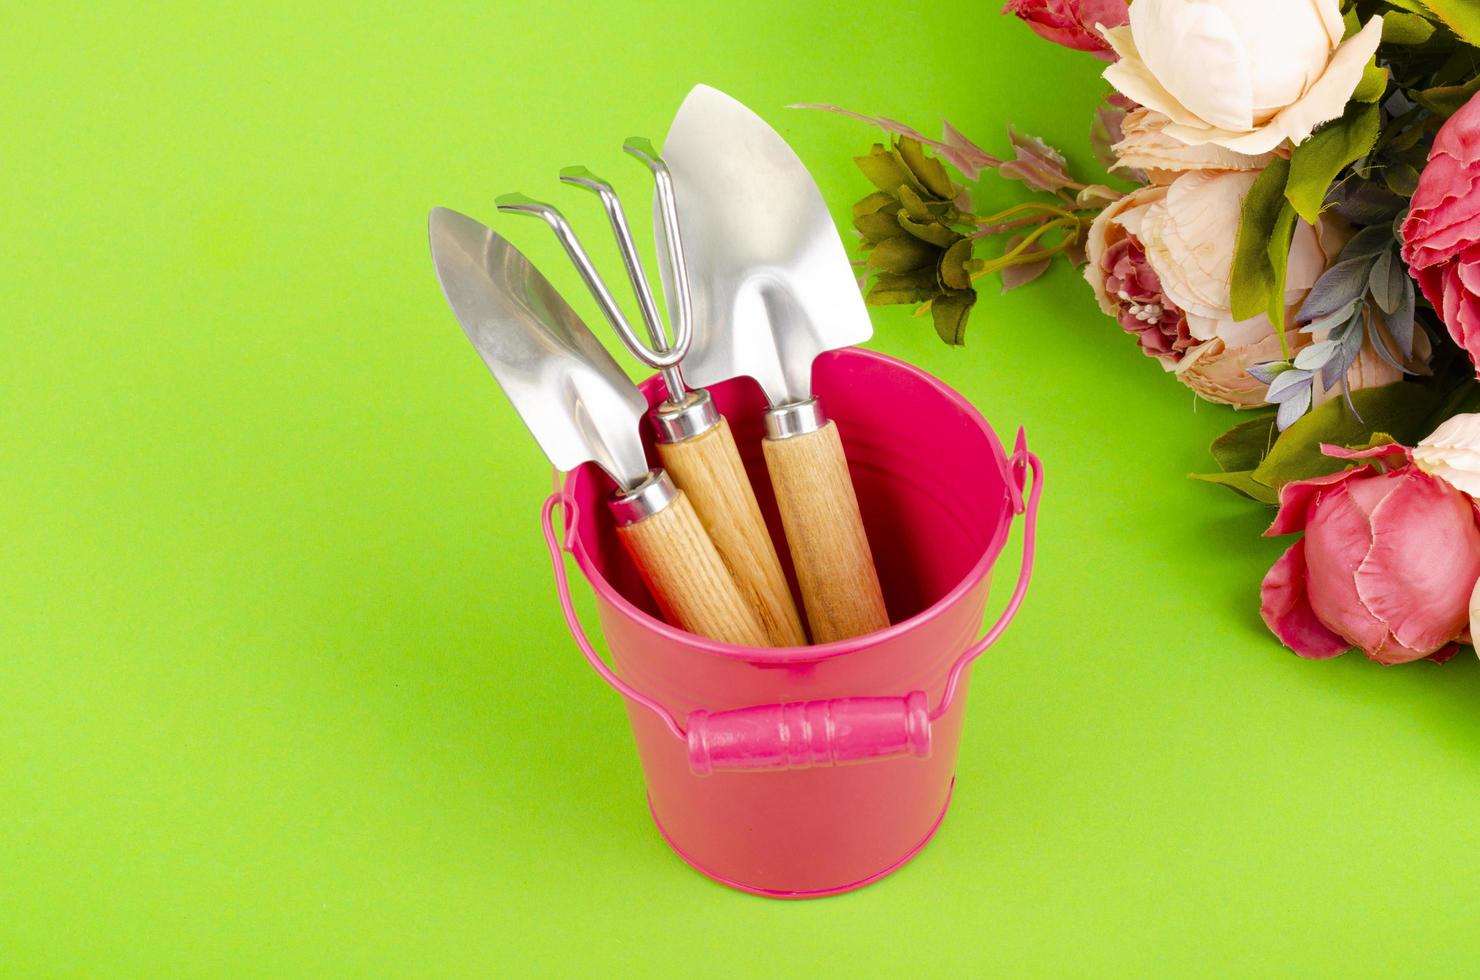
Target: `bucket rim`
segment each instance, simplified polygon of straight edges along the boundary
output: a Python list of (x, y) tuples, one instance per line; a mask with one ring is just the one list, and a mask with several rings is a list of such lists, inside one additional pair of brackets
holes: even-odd
[[(581, 539), (571, 534), (570, 522), (574, 509), (568, 487), (574, 473), (568, 475), (560, 490), (566, 539), (572, 543), (568, 550), (597, 596), (625, 615), (670, 640), (714, 656), (756, 664), (776, 665), (818, 662), (876, 647), (911, 633), (945, 613), (946, 609), (955, 605), (989, 573), (1005, 545), (1012, 525), (1010, 504), (1007, 509), (1009, 519), (1001, 521), (972, 568), (949, 591), (925, 609), (879, 631), (823, 644), (785, 647), (752, 647), (733, 644), (693, 634), (665, 622), (632, 603), (600, 573)], [(864, 348), (853, 347), (827, 352), (823, 357), (864, 358), (910, 374), (952, 403), (984, 434), (1005, 486), (1011, 486), (1011, 471), (1005, 450), (993, 427), (973, 404), (949, 385), (915, 365), (892, 356)], [(638, 385), (646, 397), (652, 395), (659, 380), (655, 374)]]

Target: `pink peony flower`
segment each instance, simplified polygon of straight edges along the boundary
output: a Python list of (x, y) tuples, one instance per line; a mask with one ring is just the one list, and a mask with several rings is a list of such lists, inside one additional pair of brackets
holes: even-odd
[(1261, 615), (1277, 637), (1300, 656), (1321, 659), (1340, 655), (1355, 645), (1380, 664), (1397, 664), (1432, 656), (1439, 659), (1453, 655), (1455, 641), (1468, 641), (1469, 600), (1480, 574), (1480, 515), (1472, 498), (1412, 464), (1410, 450), (1395, 444), (1357, 451), (1324, 444), (1327, 456), (1369, 461), (1353, 469), (1288, 484), (1281, 491), (1279, 512), (1267, 536), (1306, 532), (1275, 564), (1263, 581)]
[(1480, 374), (1480, 96), (1475, 96), (1440, 128), (1411, 202), (1411, 209), (1402, 227), (1403, 256), (1423, 292), (1440, 315), (1456, 342), (1467, 351)]
[(1036, 33), (1045, 39), (1073, 49), (1090, 52), (1105, 60), (1114, 60), (1110, 45), (1097, 29), (1097, 24), (1115, 28), (1129, 22), (1128, 0), (1010, 0), (1002, 11), (1020, 17)]

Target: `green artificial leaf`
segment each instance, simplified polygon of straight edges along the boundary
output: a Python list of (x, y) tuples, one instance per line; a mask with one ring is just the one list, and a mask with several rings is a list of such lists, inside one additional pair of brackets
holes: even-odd
[(1448, 51), (1438, 66), (1432, 70), (1430, 86), (1450, 86), (1461, 85), (1475, 76), (1474, 52), (1470, 50), (1468, 45), (1457, 43), (1449, 44), (1447, 35), (1431, 47), (1435, 54), (1443, 54), (1447, 47)]
[(879, 242), (868, 256), (867, 263), (869, 268), (888, 273), (902, 274), (936, 264), (938, 252), (937, 248), (911, 235), (899, 235)]
[(931, 305), (931, 309), (935, 330), (942, 340), (951, 345), (964, 345), (965, 330), (970, 311), (978, 296), (973, 289), (951, 291), (937, 297)]
[(1378, 431), (1389, 433), (1405, 445), (1411, 445), (1428, 434), (1424, 424), (1438, 403), (1440, 395), (1435, 386), (1409, 382), (1398, 382), (1387, 386), (1352, 391), (1350, 396), (1356, 415), (1342, 397), (1332, 398), (1297, 421), (1281, 434), (1266, 457), (1254, 470), (1254, 479), (1277, 490), (1289, 482), (1340, 471), (1346, 465), (1345, 461), (1324, 456), (1319, 447), (1324, 443), (1347, 446), (1362, 442)]
[(956, 195), (956, 189), (943, 165), (938, 159), (927, 156), (922, 144), (910, 138), (901, 138), (897, 144), (898, 154), (917, 180), (933, 196), (938, 199), (951, 199)]
[(973, 242), (969, 239), (961, 238), (948, 248), (941, 258), (939, 266), (939, 274), (941, 283), (945, 288), (955, 290), (971, 290), (971, 279), (965, 267), (966, 261), (971, 258)]
[(1268, 505), (1276, 505), (1278, 501), (1278, 492), (1254, 478), (1252, 471), (1232, 471), (1226, 472), (1199, 474), (1189, 474), (1191, 479), (1218, 485), (1224, 486), (1243, 496)]
[(1420, 140), (1426, 135), (1422, 125), (1412, 125), (1400, 131), (1384, 142), (1384, 150), (1389, 153), (1408, 151), (1418, 146)]
[(1274, 278), (1269, 252), (1270, 238), (1283, 210), (1289, 207), (1284, 197), (1285, 184), (1290, 170), (1289, 161), (1276, 157), (1255, 181), (1243, 202), (1237, 235), (1231, 275), (1231, 309), (1235, 319), (1244, 320), (1263, 313), (1269, 304)]
[(898, 216), (897, 223), (902, 229), (917, 238), (941, 248), (948, 248), (963, 237), (952, 229), (935, 221), (917, 221), (910, 217), (906, 211), (901, 210)]
[(918, 221), (930, 221), (933, 216), (927, 204), (923, 198), (908, 187), (900, 187), (899, 202), (908, 216)]
[(1449, 391), (1440, 406), (1428, 418), (1423, 427), (1427, 432), (1431, 432), (1448, 419), (1456, 415), (1480, 412), (1480, 381), (1468, 379)]
[(1424, 7), (1420, 0), (1385, 0), (1388, 6), (1422, 16), (1427, 16), (1428, 12)]
[(1406, 268), (1394, 250), (1386, 250), (1378, 255), (1370, 274), (1369, 288), (1374, 299), (1384, 314), (1391, 315), (1396, 311), (1402, 300), (1404, 284), (1408, 277)]
[(1379, 101), (1386, 90), (1389, 77), (1388, 69), (1377, 65), (1374, 59), (1365, 66), (1361, 77), (1351, 97), (1353, 101), (1364, 103), (1374, 103)]
[(1412, 93), (1414, 100), (1427, 109), (1444, 118), (1448, 118), (1464, 106), (1475, 93), (1480, 90), (1480, 74), (1462, 85), (1437, 86)]
[(1210, 448), (1210, 452), (1223, 472), (1251, 471), (1262, 461), (1277, 437), (1275, 414), (1267, 414), (1236, 425), (1215, 439)]
[(1437, 428), (1438, 424), (1455, 414), (1468, 414), (1480, 412), (1480, 382), (1470, 381), (1461, 386), (1456, 394), (1460, 396), (1452, 413), (1434, 424), (1433, 428)]
[(1423, 4), (1435, 16), (1458, 38), (1471, 46), (1480, 47), (1480, 5), (1473, 0), (1422, 0)]
[(911, 273), (903, 274), (881, 273), (876, 277), (865, 298), (866, 304), (872, 306), (915, 304), (929, 300), (939, 292), (936, 269), (926, 268)]
[(1281, 338), (1282, 348), (1286, 346), (1284, 336), (1286, 329), (1286, 307), (1285, 286), (1288, 268), (1288, 259), (1294, 231), (1295, 209), (1287, 202), (1278, 213), (1275, 224), (1271, 231), (1267, 251), (1272, 278), (1266, 313), (1277, 336)]
[(1345, 245), (1339, 255), (1339, 260), (1373, 256), (1393, 248), (1395, 240), (1395, 229), (1388, 225), (1375, 225), (1361, 229)]
[(891, 214), (899, 207), (899, 200), (894, 194), (881, 191), (876, 191), (858, 202), (853, 206), (852, 213), (855, 218), (860, 217), (866, 214), (871, 214), (886, 210)]
[(1431, 21), (1414, 13), (1394, 11), (1383, 14), (1382, 39), (1383, 44), (1416, 45), (1425, 43), (1435, 33), (1435, 26)]
[(1382, 175), (1385, 185), (1394, 193), (1403, 197), (1411, 197), (1416, 190), (1420, 177), (1420, 171), (1410, 163), (1397, 162), (1383, 168)]
[(855, 217), (853, 224), (863, 237), (866, 244), (875, 245), (881, 241), (901, 235), (904, 230), (895, 216), (884, 211)]
[(953, 226), (962, 220), (962, 213), (952, 200), (943, 202), (926, 202), (926, 207), (932, 219), (947, 226)]
[(1289, 174), (1284, 194), (1299, 216), (1311, 224), (1317, 221), (1332, 183), (1344, 168), (1371, 152), (1381, 130), (1381, 111), (1375, 103), (1352, 103), (1341, 118), (1325, 125), (1294, 149), (1289, 165)]
[(870, 182), (881, 191), (896, 195), (902, 187), (908, 187), (918, 193), (924, 193), (924, 189), (895, 150), (875, 143), (867, 156), (855, 157), (854, 161)]

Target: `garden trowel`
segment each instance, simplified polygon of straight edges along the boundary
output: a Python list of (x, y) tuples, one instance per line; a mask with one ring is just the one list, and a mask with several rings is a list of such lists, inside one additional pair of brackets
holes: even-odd
[(618, 486), (608, 501), (618, 534), (664, 613), (684, 629), (714, 639), (746, 646), (767, 646), (767, 637), (755, 612), (745, 601), (688, 499), (661, 469), (649, 471), (639, 432), (639, 421), (648, 408), (645, 400), (587, 327), (543, 275), (509, 243), (481, 223), (450, 209), (436, 208), (429, 215), (430, 245), (440, 285), (462, 328), (553, 465), (564, 472), (588, 461), (595, 462)]
[[(812, 363), (819, 353), (867, 341), (873, 330), (846, 250), (816, 184), (795, 153), (773, 129), (737, 100), (702, 84), (688, 93), (661, 149), (672, 178), (692, 299), (693, 340), (682, 369), (690, 383), (704, 387), (742, 375), (756, 379), (768, 400), (763, 448), (814, 642), (826, 643), (886, 628), (888, 618), (838, 430), (812, 392)], [(673, 304), (673, 276), (665, 263), (663, 282)]]

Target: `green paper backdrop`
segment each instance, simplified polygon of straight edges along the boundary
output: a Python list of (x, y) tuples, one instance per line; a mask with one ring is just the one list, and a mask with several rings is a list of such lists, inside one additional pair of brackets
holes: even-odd
[[(683, 867), (652, 829), (622, 707), (582, 662), (561, 625), (536, 520), (549, 471), (444, 307), (426, 255), (425, 212), (442, 203), (493, 221), (492, 196), (510, 188), (555, 198), (593, 222), (592, 203), (554, 183), (559, 166), (582, 161), (638, 196), (647, 177), (617, 149), (627, 134), (660, 136), (687, 88), (701, 79), (737, 95), (777, 126), (811, 166), (840, 219), (867, 188), (848, 160), (875, 137), (864, 124), (783, 106), (823, 100), (936, 128), (939, 114), (999, 152), (1008, 120), (1061, 146), (1084, 169), (1100, 64), (1036, 40), (995, 3), (690, 2), (679, 4), (34, 5), (9, 11), (4, 36), (0, 401), (0, 971), (24, 975), (783, 975), (1445, 973), (1475, 964), (1480, 733), (1475, 656), (1385, 671), (1359, 657), (1309, 664), (1281, 650), (1258, 622), (1257, 583), (1284, 544), (1258, 538), (1270, 513), (1183, 476), (1208, 465), (1204, 447), (1234, 416), (1195, 399), (1141, 355), (1067, 268), (1004, 298), (987, 283), (965, 349), (948, 349), (902, 309), (877, 312), (875, 347), (919, 364), (969, 395), (1004, 434), (1024, 424), (1048, 468), (1040, 574), (1018, 623), (975, 672), (954, 806), (936, 841), (901, 873), (860, 893), (810, 904), (778, 904), (725, 890)], [(506, 231), (595, 318), (544, 229), (510, 219)], [(1021, 188), (987, 178), (986, 207), (1021, 200)]]

